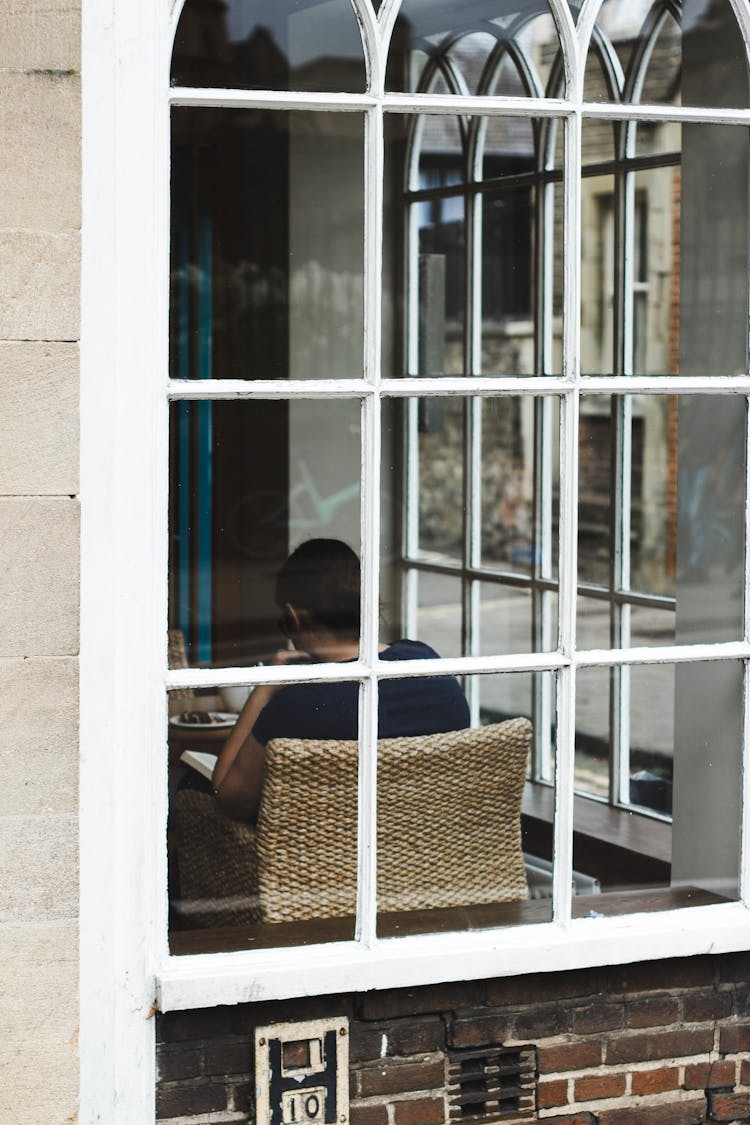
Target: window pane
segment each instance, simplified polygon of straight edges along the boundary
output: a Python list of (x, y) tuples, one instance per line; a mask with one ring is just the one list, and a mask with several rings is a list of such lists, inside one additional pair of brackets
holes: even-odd
[[(745, 128), (717, 124), (622, 123), (617, 133), (619, 168), (614, 174), (583, 175), (583, 226), (581, 367), (584, 374), (730, 376), (746, 371), (745, 313), (748, 301), (747, 257), (748, 253), (748, 137)], [(612, 155), (609, 127), (599, 122), (584, 122), (585, 164), (603, 174)]]
[[(524, 780), (530, 768), (530, 724), (531, 675), (469, 677), (466, 691), (482, 700), (482, 727), (419, 740), (380, 742), (378, 770), (379, 781), (378, 930), (381, 936), (481, 928), (551, 920), (551, 871), (554, 803), (551, 786)], [(503, 724), (496, 716), (509, 712), (512, 717)], [(537, 726), (535, 738), (541, 739), (542, 731)]]
[[(282, 607), (275, 603), (275, 575), (291, 550), (305, 541), (321, 537), (343, 540), (359, 553), (360, 519), (360, 410), (358, 401), (295, 401), (179, 402), (172, 405), (170, 528), (170, 628), (182, 631), (188, 664), (228, 666), (265, 661), (287, 641), (277, 626)], [(329, 456), (332, 443), (336, 448), (336, 458)]]
[[(291, 685), (279, 689), (262, 714), (274, 709), (263, 730), (263, 777), (256, 790), (246, 784), (233, 798), (240, 806), (227, 808), (225, 799), (232, 774), (220, 783), (221, 799), (211, 795), (216, 756), (233, 750), (231, 739), (243, 690), (224, 688), (214, 693), (171, 693), (168, 742), (170, 807), (168, 838), (170, 918), (170, 950), (177, 954), (309, 944), (353, 939), (357, 873), (357, 815), (358, 753), (356, 739), (359, 686), (355, 683)], [(348, 740), (307, 740), (296, 737), (273, 737), (272, 722), (283, 736), (289, 715), (300, 725), (320, 725), (320, 711), (346, 720)], [(241, 802), (259, 799), (258, 812), (247, 813)], [(245, 745), (240, 756), (255, 752)]]
[[(384, 375), (460, 375), (464, 374), (515, 375), (554, 373), (559, 370), (561, 338), (562, 196), (559, 183), (540, 174), (539, 167), (555, 168), (555, 143), (562, 130), (549, 123), (514, 117), (465, 119), (454, 116), (426, 115), (409, 120), (399, 116), (386, 117), (385, 184), (385, 234), (383, 272)], [(446, 80), (435, 80), (436, 92), (445, 93)], [(475, 322), (468, 323), (468, 308), (474, 310)]]
[(361, 37), (352, 6), (344, 0), (330, 0), (312, 5), (300, 5), (298, 0), (229, 0), (219, 5), (212, 0), (186, 0), (176, 33), (172, 66), (172, 84), (180, 86), (238, 88), (242, 89), (364, 91), (366, 78)]
[(448, 657), (460, 656), (462, 652), (462, 609), (461, 586), (460, 580), (438, 574), (426, 572), (417, 576), (417, 638), (432, 648), (437, 655)]
[[(602, 914), (696, 905), (738, 897), (740, 822), (740, 756), (742, 717), (742, 665), (734, 661), (611, 669), (581, 669), (578, 674), (576, 781), (579, 794), (575, 803), (574, 869), (600, 880), (603, 895), (589, 906)], [(613, 726), (608, 716), (608, 680), (612, 690)], [(574, 914), (586, 913), (586, 903), (574, 903)], [(615, 804), (607, 803), (610, 787), (615, 794)]]
[[(582, 182), (582, 251), (581, 274), (581, 330), (580, 357), (582, 374), (608, 374), (613, 372), (614, 336), (614, 282), (615, 230), (614, 203), (615, 181), (612, 175), (585, 176)], [(588, 123), (584, 123), (584, 143), (593, 156), (592, 145), (588, 145)], [(606, 139), (609, 132), (597, 123), (597, 138)]]
[[(475, 4), (467, 3), (450, 5), (429, 0), (404, 0), (390, 49), (387, 83), (388, 90), (415, 92), (426, 88), (435, 69), (439, 67), (449, 75), (455, 93), (467, 92), (513, 94), (543, 94), (559, 50), (559, 40), (548, 4), (541, 0), (529, 3), (507, 0), (493, 4), (493, 18), (478, 21)], [(497, 71), (501, 69), (508, 40), (522, 54), (533, 83), (531, 90), (525, 87), (530, 78), (519, 69), (507, 67), (502, 70), (503, 82), (498, 82)]]
[[(552, 503), (541, 503), (541, 488), (552, 488), (557, 475), (559, 407), (555, 401), (522, 396), (471, 398), (432, 396), (393, 404), (383, 428), (385, 457), (382, 476), (383, 517), (387, 543), (396, 544), (390, 522), (402, 517), (405, 530), (403, 563), (399, 574), (384, 550), (385, 619), (382, 637), (415, 636), (430, 643), (441, 656), (512, 651), (548, 651), (557, 644), (557, 611), (550, 587), (558, 543)], [(394, 499), (402, 470), (404, 474), (404, 505)], [(401, 631), (395, 585), (402, 580)]]
[(173, 378), (299, 379), (360, 377), (362, 372), (363, 294), (363, 121), (357, 114), (279, 113), (182, 108), (173, 112), (170, 372)]
[[(624, 93), (623, 100), (646, 103), (701, 105), (715, 108), (747, 105), (747, 68), (742, 36), (729, 0), (717, 0), (710, 4), (692, 5), (683, 15), (681, 28), (667, 6), (658, 0), (605, 0), (600, 10), (592, 42), (592, 51), (603, 45), (613, 50), (622, 68), (624, 79), (616, 84)], [(586, 82), (585, 97), (591, 100), (619, 100), (593, 83)]]
[(731, 396), (613, 396), (606, 413), (602, 396), (581, 397), (581, 470), (579, 488), (579, 573), (582, 581), (596, 584), (610, 593), (609, 617), (605, 616), (606, 601), (579, 599), (579, 648), (668, 643), (705, 643), (740, 639), (743, 633), (745, 408)]

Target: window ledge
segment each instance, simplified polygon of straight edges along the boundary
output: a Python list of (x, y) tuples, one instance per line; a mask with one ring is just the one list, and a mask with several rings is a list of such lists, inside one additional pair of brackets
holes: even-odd
[[(641, 813), (617, 807), (582, 796), (575, 796), (574, 801), (573, 865), (575, 869), (599, 879), (603, 887), (620, 887), (624, 884), (669, 884), (671, 873), (671, 824)], [(554, 811), (554, 789), (542, 783), (526, 782), (522, 808), (524, 850), (551, 860)]]

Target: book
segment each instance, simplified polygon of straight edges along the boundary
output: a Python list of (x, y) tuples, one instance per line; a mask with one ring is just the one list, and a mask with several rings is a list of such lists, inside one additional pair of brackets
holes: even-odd
[(194, 769), (210, 781), (216, 764), (218, 756), (213, 753), (187, 749), (180, 756), (180, 761)]

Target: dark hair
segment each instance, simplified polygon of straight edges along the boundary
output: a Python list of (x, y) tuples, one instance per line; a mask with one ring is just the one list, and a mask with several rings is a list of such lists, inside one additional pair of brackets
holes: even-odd
[(276, 604), (283, 610), (288, 605), (299, 611), (306, 612), (314, 622), (338, 632), (358, 635), (360, 622), (360, 564), (356, 553), (341, 540), (320, 538), (307, 541), (296, 548), (279, 570), (276, 581)]

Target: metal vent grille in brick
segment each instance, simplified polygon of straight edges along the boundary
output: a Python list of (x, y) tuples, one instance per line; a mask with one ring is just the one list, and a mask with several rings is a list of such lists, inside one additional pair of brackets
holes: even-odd
[(495, 1122), (505, 1122), (527, 1119), (534, 1116), (536, 1111), (536, 1053), (533, 1047), (452, 1051), (449, 1056), (448, 1079), (448, 1096), (450, 1111), (450, 1121), (480, 1122), (485, 1125)]

